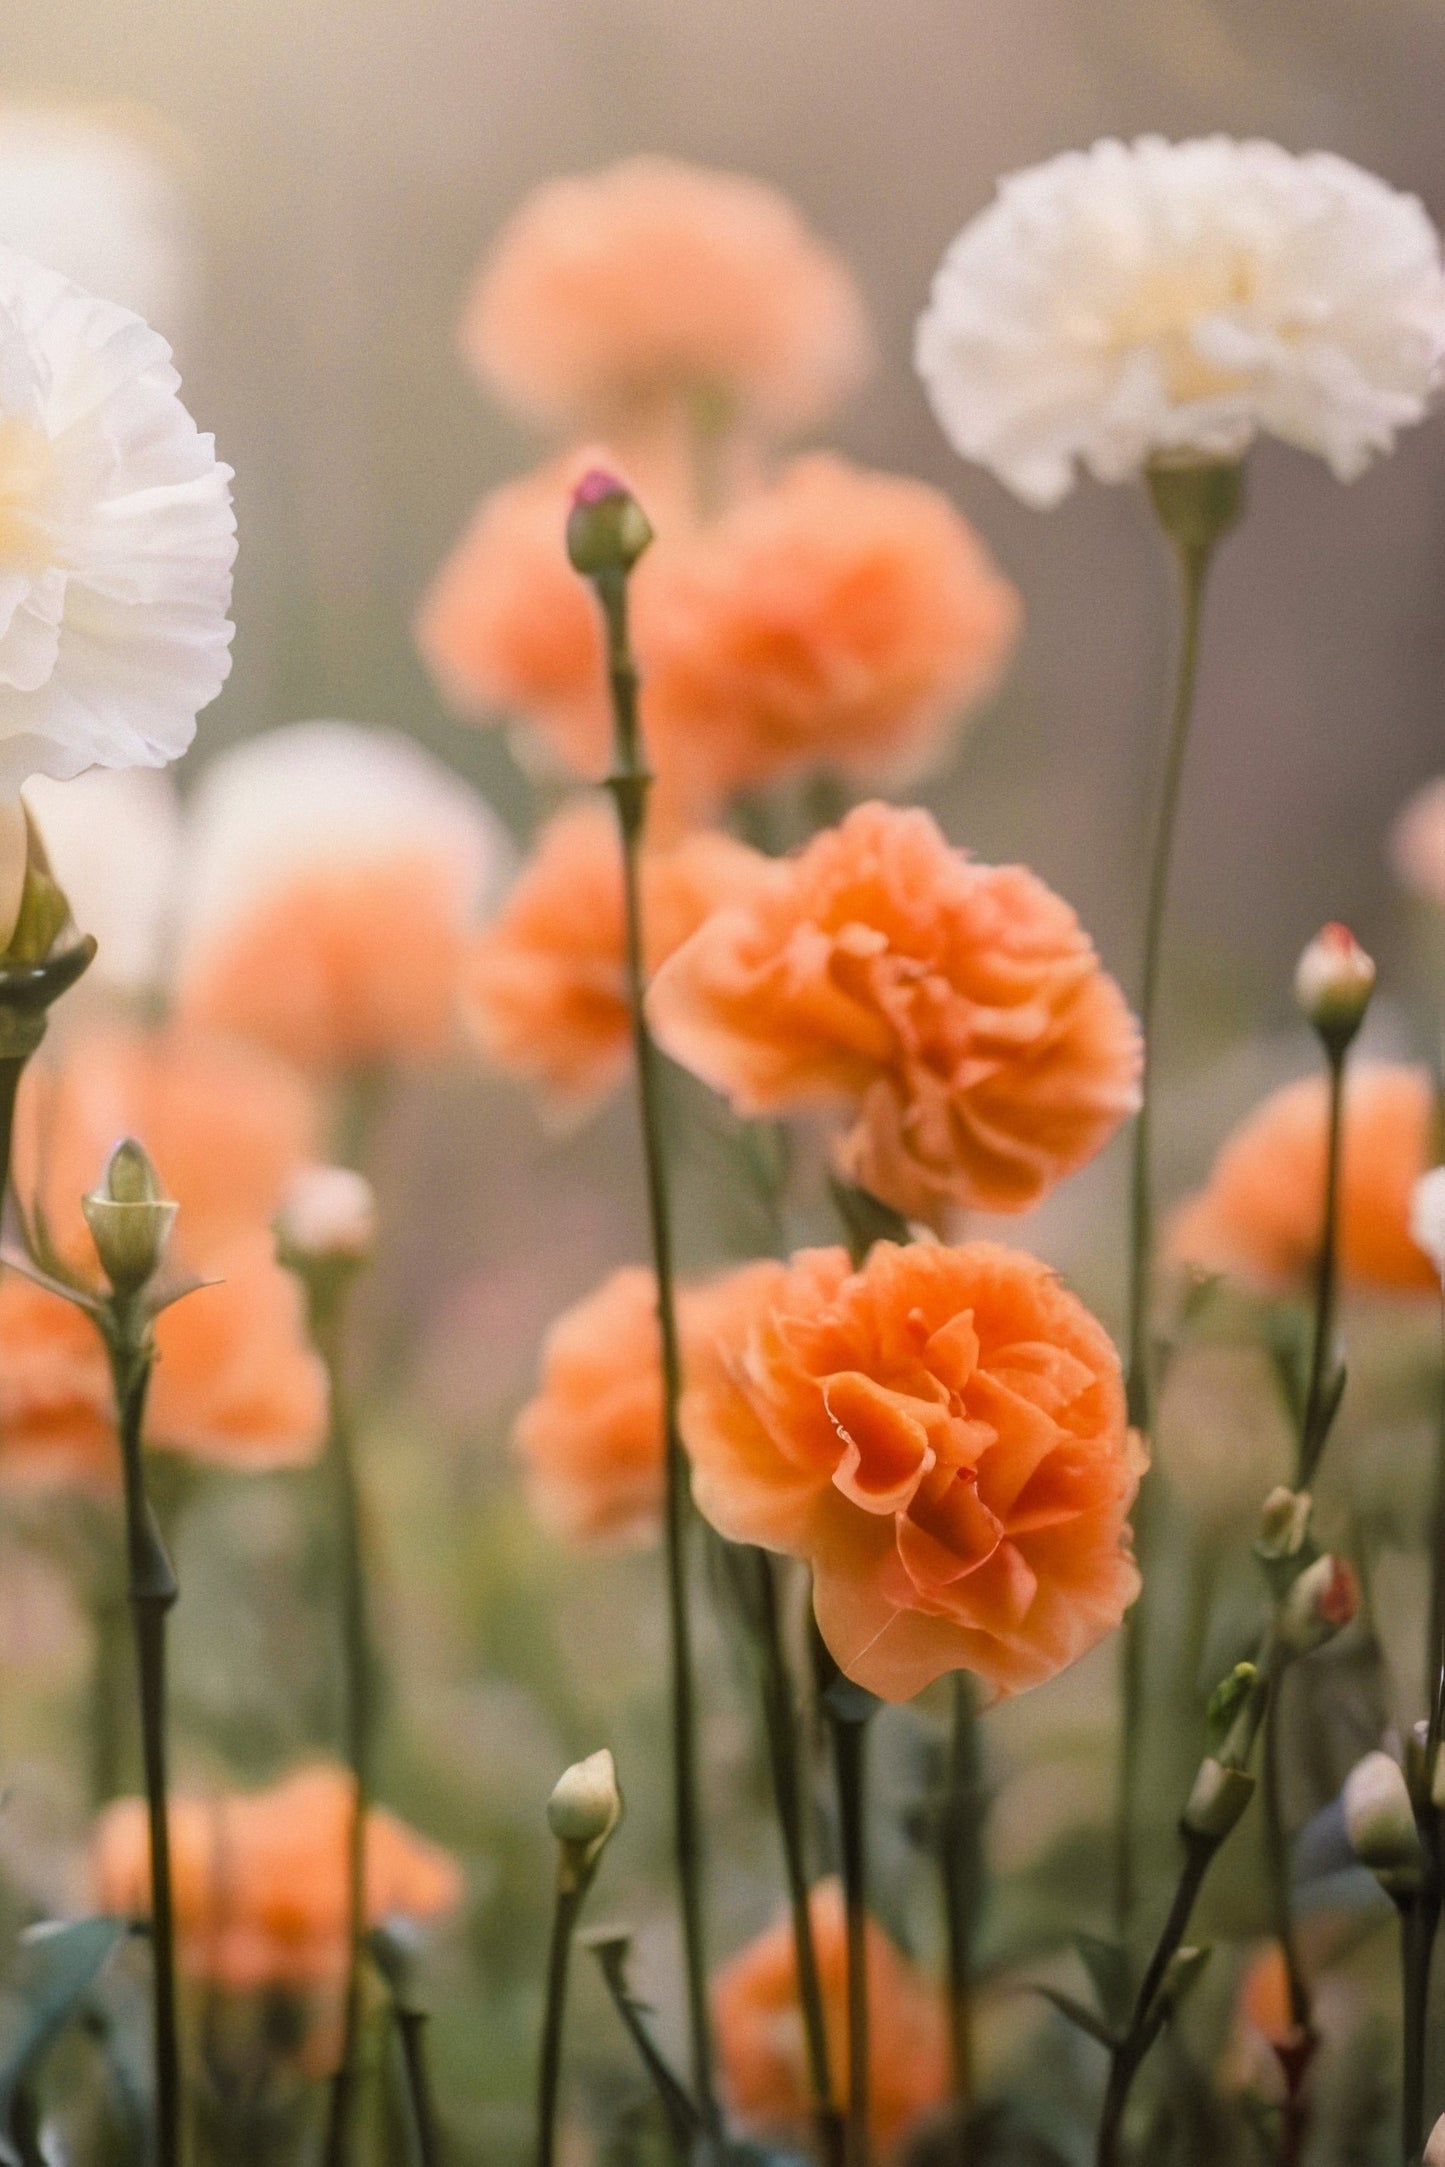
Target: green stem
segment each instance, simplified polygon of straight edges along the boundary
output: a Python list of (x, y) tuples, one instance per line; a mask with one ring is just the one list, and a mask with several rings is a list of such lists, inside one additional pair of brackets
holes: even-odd
[(2, 1207), (9, 1182), (12, 1152), (15, 1109), (20, 1081), (29, 1055), (0, 1057), (0, 1207)]
[(122, 1461), (129, 1597), (136, 1649), (151, 1878), (153, 2038), (157, 2167), (179, 2167), (181, 2074), (176, 2000), (173, 1903), (167, 1803), (165, 1621), (179, 1594), (175, 1577), (145, 1492), (143, 1461), (143, 1421), (155, 1350), (148, 1321), (135, 1305), (115, 1296), (111, 1308), (112, 1330), (108, 1336)]
[(312, 1332), (328, 1372), (331, 1418), (327, 1457), (333, 1490), (338, 1556), (344, 1711), (344, 1753), (353, 1778), (353, 1797), (347, 1835), (347, 1959), (340, 2058), (331, 2086), (324, 2157), (328, 2167), (340, 2167), (349, 2154), (358, 2074), (365, 1944), (365, 1839), (372, 1787), (373, 1730), (372, 1659), (366, 1588), (362, 1502), (355, 1461), (354, 1436), (343, 1376), (340, 1288), (312, 1290)]
[(537, 2098), (537, 2167), (553, 2167), (556, 2149), (556, 2129), (565, 2009), (572, 1940), (585, 1890), (563, 1869), (559, 1874), (549, 1954)]
[[(1133, 1129), (1130, 1186), (1126, 1345), (1129, 1419), (1147, 1441), (1153, 1438), (1155, 1417), (1151, 1301), (1154, 1250), (1153, 1139), (1156, 1022), (1171, 865), (1195, 696), (1207, 575), (1216, 545), (1240, 513), (1240, 475), (1233, 468), (1160, 469), (1148, 477), (1155, 510), (1175, 553), (1180, 583), (1181, 629), (1160, 800), (1153, 832), (1144, 913), (1139, 1009), (1143, 1048), (1139, 1111)], [(1121, 1711), (1117, 1797), (1115, 1903), (1120, 1934), (1128, 1933), (1137, 1893), (1137, 1828), (1147, 1649), (1146, 1575), (1144, 1587), (1124, 1622), (1121, 1655)], [(1146, 1474), (1134, 1508), (1134, 1542), (1142, 1572), (1146, 1568), (1152, 1533), (1151, 1486)]]
[(1188, 1831), (1185, 1836), (1185, 1855), (1171, 1904), (1137, 1997), (1128, 2033), (1113, 2052), (1097, 2141), (1095, 2167), (1118, 2167), (1122, 2154), (1123, 2122), (1137, 2074), (1164, 2025), (1167, 2013), (1158, 2007), (1159, 1992), (1171, 1963), (1181, 1946), (1208, 1869), (1221, 1845), (1221, 1839)]
[(830, 1714), (839, 1820), (839, 1841), (845, 1909), (847, 1970), (846, 1994), (848, 2043), (845, 2148), (846, 2167), (867, 2167), (870, 2159), (869, 2011), (867, 1969), (866, 1782), (867, 1720), (851, 1720)]
[(1404, 2054), (1401, 2137), (1405, 2167), (1417, 2167), (1425, 2141), (1425, 2109), (1426, 2045), (1430, 1981), (1434, 1943), (1441, 1910), (1440, 1893), (1431, 1885), (1400, 1905)]
[(962, 1671), (954, 1674), (951, 1728), (941, 1834), (941, 1857), (946, 1929), (951, 2053), (954, 2097), (965, 2113), (972, 2103), (976, 2083), (972, 1963), (978, 1924), (982, 1855), (980, 1826), (983, 1809), (982, 1761), (977, 1708), (971, 1677)]
[(1320, 1248), (1316, 1264), (1314, 1317), (1309, 1374), (1300, 1430), (1296, 1487), (1303, 1489), (1312, 1485), (1327, 1438), (1332, 1414), (1333, 1346), (1337, 1300), (1339, 1207), (1342, 1154), (1346, 1045), (1327, 1046), (1328, 1080), (1327, 1149), (1323, 1219)]
[(766, 1553), (755, 1551), (763, 1672), (762, 1689), (765, 1734), (785, 1867), (810, 2086), (824, 2160), (835, 2161), (840, 2146), (841, 2130), (833, 2095), (822, 1990), (812, 1925), (803, 1837), (803, 1801), (796, 1750), (796, 1711), (782, 1638), (773, 1565)]
[(421, 2010), (395, 2003), (394, 2014), (401, 2046), (408, 2099), (411, 2111), (418, 2167), (439, 2167), (440, 2153), (436, 2119), (425, 2052), (425, 2018)]
[(716, 2132), (721, 2122), (715, 2098), (703, 1928), (694, 1674), (688, 1594), (688, 1476), (678, 1419), (682, 1361), (677, 1324), (670, 1207), (660, 1099), (658, 1058), (645, 1013), (646, 976), (639, 859), (650, 776), (644, 759), (637, 714), (638, 679), (630, 645), (625, 574), (602, 575), (593, 581), (604, 616), (615, 731), (615, 766), (608, 782), (617, 810), (624, 876), (625, 960), (652, 1251), (657, 1284), (664, 1406), (665, 1476), (664, 1518), (667, 1601), (670, 1635), (674, 1836), (694, 2088), (707, 2130)]

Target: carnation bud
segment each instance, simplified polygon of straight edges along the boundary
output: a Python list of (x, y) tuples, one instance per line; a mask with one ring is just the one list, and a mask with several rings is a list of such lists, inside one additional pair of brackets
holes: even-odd
[(1445, 2114), (1437, 2120), (1426, 2143), (1422, 2157), (1422, 2167), (1445, 2167)]
[(1208, 1947), (1185, 1945), (1176, 1950), (1169, 1963), (1158, 1991), (1156, 2008), (1172, 2016), (1202, 1975), (1211, 1953)]
[(1371, 1870), (1390, 1894), (1409, 1894), (1421, 1884), (1424, 1854), (1406, 1781), (1397, 1762), (1381, 1750), (1366, 1755), (1348, 1775), (1341, 1799), (1348, 1839), (1356, 1858)]
[(575, 571), (590, 579), (606, 573), (627, 574), (653, 540), (652, 528), (640, 504), (621, 480), (604, 469), (590, 469), (574, 489), (566, 530), (567, 553)]
[(82, 1207), (101, 1264), (116, 1294), (134, 1294), (154, 1276), (164, 1256), (179, 1206), (166, 1197), (153, 1164), (139, 1141), (127, 1138), (114, 1145), (97, 1188), (82, 1199)]
[(1352, 1621), (1359, 1611), (1360, 1593), (1357, 1576), (1348, 1561), (1328, 1553), (1315, 1560), (1292, 1583), (1281, 1601), (1276, 1619), (1279, 1639), (1291, 1655), (1305, 1655), (1323, 1645)]
[(1298, 1556), (1308, 1530), (1313, 1500), (1307, 1491), (1294, 1491), (1280, 1484), (1268, 1494), (1261, 1511), (1260, 1531), (1255, 1545), (1260, 1555), (1269, 1560), (1281, 1560)]
[(282, 1200), (274, 1226), (281, 1255), (295, 1267), (335, 1262), (364, 1263), (373, 1255), (376, 1246), (377, 1214), (374, 1191), (363, 1174), (337, 1165), (312, 1165), (301, 1170), (293, 1179)]
[(1181, 1818), (1181, 1826), (1186, 1833), (1222, 1841), (1232, 1830), (1246, 1810), (1255, 1789), (1255, 1778), (1243, 1769), (1225, 1765), (1212, 1755), (1203, 1759)]
[(1412, 1191), (1410, 1213), (1410, 1232), (1415, 1243), (1430, 1260), (1445, 1282), (1445, 1165), (1429, 1171), (1416, 1182)]
[(1326, 924), (1301, 954), (1295, 973), (1296, 1003), (1330, 1049), (1340, 1051), (1351, 1041), (1363, 1020), (1375, 982), (1376, 968), (1373, 959), (1361, 948), (1346, 925), (1335, 922)]
[(568, 1768), (556, 1784), (547, 1803), (547, 1819), (552, 1832), (575, 1870), (590, 1871), (621, 1818), (622, 1804), (613, 1755), (604, 1748)]

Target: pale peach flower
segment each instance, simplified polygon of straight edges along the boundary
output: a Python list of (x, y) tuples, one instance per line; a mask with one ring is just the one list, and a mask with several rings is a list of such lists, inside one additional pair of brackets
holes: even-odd
[(848, 271), (780, 193), (758, 181), (658, 157), (634, 157), (593, 175), (553, 180), (528, 199), (503, 230), (478, 277), (463, 324), (463, 352), (485, 382), (521, 414), (555, 426), (590, 428), (688, 399), (712, 400), (769, 430), (789, 431), (820, 422), (862, 376), (870, 357), (870, 339), (860, 298)]
[[(39, 1206), (48, 1238), (67, 1267), (93, 1286), (103, 1280), (80, 1204), (118, 1136), (143, 1136), (168, 1190), (181, 1203), (174, 1252), (182, 1271), (213, 1280), (163, 1312), (156, 1325), (158, 1359), (146, 1416), (149, 1441), (231, 1466), (284, 1466), (313, 1459), (324, 1438), (327, 1416), (325, 1374), (309, 1345), (299, 1289), (274, 1258), (269, 1224), (292, 1173), (314, 1155), (319, 1113), (306, 1084), (263, 1052), (178, 1029), (150, 1035), (132, 1028), (92, 1027), (74, 1037), (58, 1067), (32, 1065), (21, 1087), (15, 1141), (16, 1191), (32, 1215)], [(108, 1369), (94, 1324), (65, 1300), (11, 1273), (0, 1282), (0, 1471), (15, 1478), (61, 1480), (80, 1474), (109, 1484), (117, 1478)]]
[(1038, 1683), (1068, 1666), (1116, 1626), (1139, 1588), (1126, 1525), (1143, 1458), (1126, 1424), (1119, 1360), (1105, 1330), (1038, 1260), (987, 1242), (960, 1246), (877, 1244), (856, 1272), (842, 1249), (802, 1251), (789, 1262), (751, 1266), (737, 1300), (719, 1305), (696, 1349), (681, 1418), (698, 1507), (723, 1536), (803, 1557), (812, 1566), (817, 1625), (846, 1675), (886, 1700), (906, 1700), (944, 1672), (965, 1668), (1000, 1695)]
[[(544, 1342), (538, 1391), (518, 1416), (513, 1441), (524, 1468), (530, 1500), (539, 1519), (563, 1539), (579, 1544), (626, 1544), (652, 1541), (659, 1533), (664, 1494), (663, 1391), (655, 1274), (648, 1268), (622, 1267), (554, 1322)], [(683, 1285), (676, 1295), (683, 1370), (686, 1378), (705, 1339), (733, 1310), (749, 1279), (741, 1271), (710, 1285)]]
[(299, 724), (249, 740), (211, 763), (196, 794), (186, 837), (178, 1008), (192, 1022), (258, 1041), (322, 1074), (376, 1062), (423, 1060), (445, 1051), (453, 1038), (458, 974), (469, 929), (509, 862), (509, 847), (497, 816), (457, 776), (401, 735), (336, 721)]
[[(541, 1085), (558, 1106), (580, 1111), (606, 1094), (625, 1073), (630, 1059), (630, 1027), (625, 971), (623, 878), (615, 816), (599, 801), (565, 808), (545, 826), (500, 913), (472, 942), (463, 971), (463, 1015), (474, 1038), (489, 1061)], [(646, 962), (655, 971), (719, 904), (750, 892), (767, 862), (723, 833), (698, 833), (644, 855), (641, 876)]]
[(953, 726), (995, 686), (1014, 648), (1022, 615), (1018, 593), (994, 567), (980, 540), (942, 495), (921, 483), (818, 455), (794, 462), (773, 486), (745, 498), (678, 548), (654, 592), (647, 631), (644, 713), (651, 744), (689, 748), (715, 799), (822, 765), (864, 782), (902, 781), (938, 758)]
[(1437, 907), (1445, 908), (1445, 776), (1426, 783), (1407, 803), (1394, 822), (1390, 837), (1390, 856), (1397, 877), (1406, 889)]
[[(346, 1969), (348, 1932), (347, 1843), (355, 1793), (352, 1777), (338, 1766), (318, 1763), (257, 1792), (171, 1798), (169, 1814), (178, 1957), (185, 1972), (239, 1993), (282, 1987), (339, 1991)], [(366, 1816), (364, 1913), (369, 1926), (393, 1916), (421, 1921), (454, 1909), (461, 1895), (460, 1874), (449, 1855), (379, 1808)], [(150, 1871), (144, 1800), (126, 1797), (110, 1805), (96, 1822), (90, 1861), (93, 1901), (102, 1913), (139, 1917), (150, 1908)]]
[[(759, 2134), (806, 2140), (812, 2128), (812, 2104), (799, 1999), (794, 1934), (785, 1916), (746, 1946), (715, 1974), (711, 1995), (723, 2087), (729, 2104), (741, 2123)], [(866, 1930), (866, 1966), (869, 1994), (869, 2099), (871, 2136), (881, 2152), (892, 2153), (912, 2123), (949, 2096), (947, 2029), (942, 1993), (905, 1958), (877, 1922), (870, 1918)], [(836, 1880), (825, 1881), (810, 1891), (809, 1910), (822, 1990), (830, 2066), (841, 2096), (846, 2099), (848, 2048), (846, 1928), (842, 1892)]]
[[(1176, 1262), (1241, 1278), (1269, 1294), (1297, 1291), (1306, 1284), (1316, 1262), (1323, 1224), (1329, 1090), (1322, 1075), (1289, 1084), (1269, 1097), (1240, 1124), (1220, 1150), (1206, 1186), (1178, 1209), (1168, 1238)], [(1426, 1070), (1406, 1065), (1357, 1062), (1347, 1072), (1342, 1148), (1339, 1262), (1344, 1282), (1363, 1288), (1408, 1291), (1436, 1286), (1436, 1270), (1411, 1237), (1410, 1216), (1414, 1186), (1433, 1162), (1434, 1093)]]
[[(479, 720), (517, 720), (526, 726), (554, 765), (575, 776), (599, 781), (608, 767), (612, 743), (612, 720), (597, 599), (568, 561), (564, 536), (574, 485), (588, 469), (614, 467), (610, 454), (590, 446), (490, 493), (429, 587), (417, 615), (416, 636), (423, 657), (446, 698), (462, 712)], [(646, 669), (652, 592), (668, 547), (664, 540), (645, 553), (629, 585), (633, 638)], [(670, 523), (653, 490), (646, 491), (647, 512), (655, 530)]]
[(1097, 1152), (1137, 1104), (1141, 1043), (1125, 1002), (1068, 905), (1023, 867), (985, 868), (950, 847), (927, 813), (867, 803), (783, 864), (769, 864), (751, 893), (718, 909), (657, 973), (648, 1007), (661, 1044), (748, 1115), (811, 1105), (840, 1107), (854, 1118), (838, 1154), (845, 1173), (909, 1216), (938, 1220), (955, 1204), (1009, 1212), (1026, 1208)]

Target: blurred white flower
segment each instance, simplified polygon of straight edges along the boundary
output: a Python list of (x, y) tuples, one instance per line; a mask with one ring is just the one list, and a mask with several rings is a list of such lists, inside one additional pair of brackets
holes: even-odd
[(180, 837), (179, 801), (166, 771), (147, 769), (111, 771), (97, 769), (65, 782), (33, 777), (24, 792), (36, 820), (53, 871), (67, 897), (79, 931), (95, 935), (99, 949), (88, 978), (129, 994), (143, 994), (164, 982)]
[(179, 993), (191, 1019), (255, 1038), (311, 1068), (326, 1069), (438, 1054), (452, 1037), (461, 951), (470, 926), (500, 890), (512, 862), (511, 844), (502, 823), (474, 790), (413, 741), (389, 730), (318, 720), (276, 730), (235, 747), (208, 766), (188, 810), (180, 894)]
[(1412, 1238), (1421, 1251), (1430, 1258), (1445, 1283), (1445, 1165), (1433, 1169), (1416, 1182), (1411, 1195), (1410, 1228)]
[(1424, 412), (1445, 351), (1445, 286), (1436, 231), (1419, 202), (1334, 154), (1293, 155), (1273, 144), (1216, 137), (1173, 145), (1150, 136), (1129, 144), (1109, 139), (1004, 179), (993, 204), (964, 228), (945, 255), (918, 330), (915, 356), (941, 426), (959, 453), (983, 464), (1026, 501), (1048, 507), (1069, 492), (1080, 465), (1107, 483), (1130, 479), (1153, 457), (1233, 461), (1263, 432), (1323, 457), (1340, 479), (1351, 479)]
[(299, 1263), (364, 1262), (374, 1254), (377, 1235), (377, 1204), (372, 1186), (363, 1174), (342, 1165), (318, 1164), (303, 1167), (286, 1190), (276, 1217), (276, 1235), (283, 1256)]
[(173, 167), (155, 144), (122, 123), (81, 109), (0, 103), (0, 245), (32, 258), (98, 296), (132, 310), (174, 341), (182, 336), (191, 313), (196, 245)]
[(90, 767), (160, 766), (186, 749), (199, 712), (217, 693), (229, 670), (231, 570), (236, 548), (229, 473), (181, 403), (167, 345), (139, 317), (83, 291), (28, 259), (0, 248), (0, 791), (11, 795), (33, 773), (69, 778)]

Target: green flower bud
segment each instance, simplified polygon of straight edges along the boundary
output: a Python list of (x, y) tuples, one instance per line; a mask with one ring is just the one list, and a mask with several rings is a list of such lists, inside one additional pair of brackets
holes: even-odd
[(553, 1789), (546, 1808), (550, 1829), (575, 1866), (589, 1873), (621, 1819), (622, 1804), (613, 1755), (604, 1748), (566, 1770)]
[(1348, 1840), (1357, 1859), (1371, 1870), (1391, 1895), (1409, 1894), (1421, 1885), (1425, 1858), (1406, 1781), (1397, 1762), (1381, 1750), (1366, 1755), (1348, 1775), (1341, 1796)]
[(1255, 1791), (1255, 1778), (1245, 1770), (1225, 1765), (1211, 1755), (1201, 1763), (1181, 1819), (1181, 1827), (1187, 1833), (1222, 1840), (1230, 1833), (1245, 1811)]
[(1335, 922), (1326, 924), (1301, 954), (1295, 973), (1295, 996), (1300, 1009), (1329, 1049), (1342, 1052), (1358, 1031), (1370, 1001), (1376, 977), (1376, 966), (1345, 925)]
[(145, 1286), (158, 1270), (166, 1251), (179, 1206), (165, 1195), (153, 1164), (139, 1141), (127, 1138), (114, 1145), (97, 1188), (82, 1199), (82, 1207), (102, 1267), (116, 1294), (133, 1294)]
[(618, 478), (602, 469), (592, 469), (581, 478), (574, 491), (566, 531), (567, 553), (575, 571), (590, 579), (606, 573), (627, 574), (653, 540), (652, 528), (639, 502)]
[(1270, 1561), (1296, 1557), (1303, 1546), (1308, 1529), (1312, 1508), (1312, 1498), (1307, 1491), (1296, 1492), (1282, 1485), (1272, 1490), (1264, 1502), (1256, 1545), (1259, 1554)]

